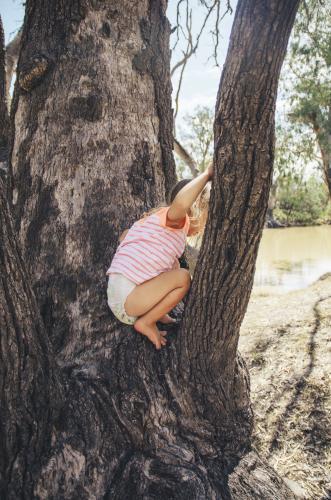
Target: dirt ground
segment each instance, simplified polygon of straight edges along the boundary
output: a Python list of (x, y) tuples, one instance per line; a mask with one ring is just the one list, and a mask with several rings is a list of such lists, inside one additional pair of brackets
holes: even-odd
[(252, 403), (255, 415), (254, 443), (261, 456), (265, 457), (301, 499), (331, 499), (331, 320), (331, 273), (327, 273), (309, 287), (296, 291), (283, 294), (257, 292), (253, 291), (241, 330), (239, 349), (246, 361), (250, 370)]

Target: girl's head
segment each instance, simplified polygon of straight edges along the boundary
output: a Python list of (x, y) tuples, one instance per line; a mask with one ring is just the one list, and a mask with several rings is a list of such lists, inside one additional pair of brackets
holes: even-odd
[[(205, 227), (207, 219), (210, 189), (210, 186), (207, 184), (200, 194), (191, 208), (188, 213), (190, 220), (190, 225), (189, 236), (197, 235), (203, 231)], [(170, 193), (169, 200), (169, 204), (171, 204), (178, 193), (183, 187), (189, 183), (193, 179), (183, 179), (175, 184)]]
[[(210, 191), (210, 186), (207, 184), (201, 192), (197, 198), (195, 202), (191, 208), (188, 212), (190, 220), (190, 228), (188, 234), (188, 236), (198, 235), (200, 233), (204, 230), (206, 224), (208, 212), (209, 199)], [(183, 179), (178, 182), (175, 185), (172, 189), (169, 196), (168, 203), (170, 205), (178, 193), (185, 185), (189, 183), (193, 179)], [(159, 209), (164, 207), (164, 205), (161, 205), (146, 212), (144, 212), (141, 219), (143, 219), (152, 214), (158, 211)]]

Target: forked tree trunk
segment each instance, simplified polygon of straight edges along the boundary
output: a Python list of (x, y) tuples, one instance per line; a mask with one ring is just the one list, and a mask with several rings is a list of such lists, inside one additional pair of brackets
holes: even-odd
[[(22, 421), (21, 405), (45, 433), (44, 449), (36, 448), (24, 463), (27, 448), (21, 443), (19, 428), (12, 425), (13, 446), (0, 444), (9, 456), (23, 456), (15, 469), (2, 463), (2, 485), (7, 498), (30, 498), (32, 489), (36, 498), (176, 499), (291, 498), (291, 494), (279, 477), (250, 450), (252, 419), (247, 368), (237, 352), (239, 329), (251, 291), (255, 261), (267, 206), (273, 159), (273, 119), (278, 78), (298, 0), (263, 1), (241, 0), (238, 5), (216, 108), (215, 135), (215, 170), (210, 207), (210, 215), (182, 326), (169, 335), (168, 345), (159, 352), (131, 328), (118, 324), (107, 308), (105, 290), (105, 271), (114, 253), (119, 232), (130, 225), (144, 210), (161, 202), (175, 178), (172, 150), (172, 123), (169, 66), (169, 24), (165, 16), (165, 0), (109, 2), (46, 2), (28, 0), (13, 106), (15, 133), (11, 153), (12, 167), (11, 194), (17, 229), (31, 278), (21, 272), (18, 282), (8, 288), (8, 271), (1, 283), (1, 300), (16, 318), (8, 332), (8, 345), (20, 345), (19, 331), (26, 315), (26, 293), (31, 303), (31, 350), (20, 350), (20, 358), (3, 356), (3, 363), (14, 364), (5, 381), (12, 392), (1, 391), (1, 403), (6, 405), (11, 423)], [(40, 322), (30, 287), (31, 279), (45, 327), (44, 337), (35, 331)], [(28, 380), (29, 390), (20, 394), (14, 375)], [(21, 257), (11, 251), (7, 260), (14, 270)], [(33, 377), (46, 362), (42, 377)], [(32, 437), (37, 432), (29, 425)]]

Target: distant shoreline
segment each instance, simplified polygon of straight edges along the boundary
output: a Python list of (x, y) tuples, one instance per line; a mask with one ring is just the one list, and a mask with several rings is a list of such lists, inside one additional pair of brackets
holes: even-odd
[(327, 226), (331, 226), (331, 221), (327, 222), (319, 223), (312, 224), (310, 223), (308, 224), (300, 223), (296, 223), (282, 224), (278, 222), (277, 221), (277, 225), (266, 225), (264, 229), (279, 229), (297, 227), (314, 227)]

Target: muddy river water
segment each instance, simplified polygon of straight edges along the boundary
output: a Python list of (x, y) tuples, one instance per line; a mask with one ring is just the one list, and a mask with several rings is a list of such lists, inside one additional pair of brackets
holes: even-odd
[(303, 227), (268, 229), (264, 229), (260, 244), (254, 281), (254, 291), (263, 292), (284, 292), (305, 287), (327, 272), (331, 272), (331, 226), (315, 226), (313, 227)]

